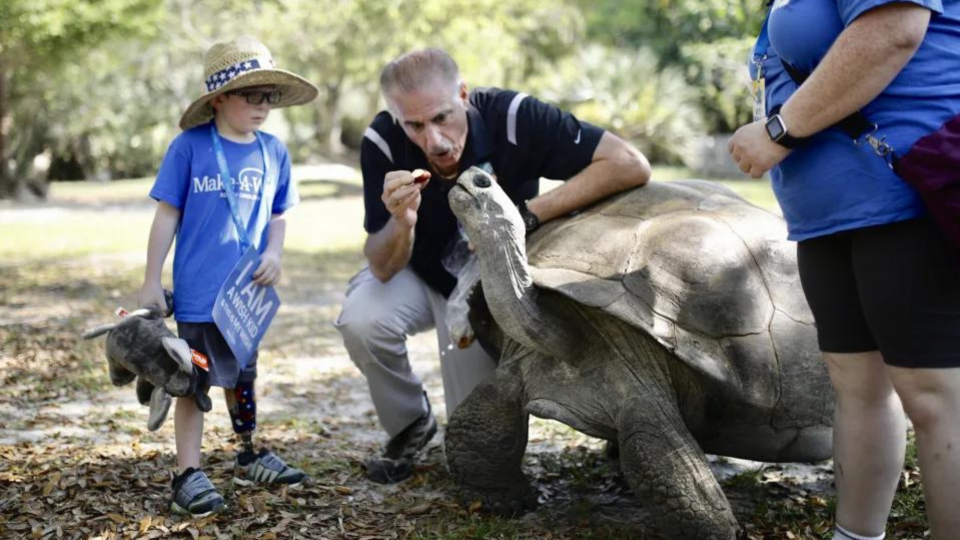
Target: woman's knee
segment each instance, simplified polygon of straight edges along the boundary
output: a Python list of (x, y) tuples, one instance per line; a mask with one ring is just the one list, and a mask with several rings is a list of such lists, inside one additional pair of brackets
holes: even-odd
[(892, 379), (905, 411), (916, 429), (921, 432), (933, 428), (944, 421), (953, 422), (960, 414), (960, 374), (953, 370), (892, 368)]
[(881, 355), (876, 351), (872, 352), (846, 354), (824, 353), (824, 359), (827, 365), (832, 385), (838, 400), (842, 404), (862, 404), (866, 406), (878, 406), (894, 400), (896, 396)]
[(908, 396), (901, 396), (905, 412), (913, 424), (915, 429), (919, 431), (926, 431), (930, 429), (934, 429), (936, 425), (946, 419), (955, 417), (947, 403), (939, 396), (933, 393), (921, 392)]

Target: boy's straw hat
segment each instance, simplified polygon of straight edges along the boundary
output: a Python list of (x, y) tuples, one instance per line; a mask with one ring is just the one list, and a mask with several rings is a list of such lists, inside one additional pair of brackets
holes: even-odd
[(190, 105), (183, 114), (179, 123), (180, 128), (184, 130), (205, 123), (213, 117), (214, 111), (209, 102), (216, 96), (225, 92), (251, 86), (274, 85), (282, 92), (281, 102), (270, 106), (274, 108), (285, 107), (309, 102), (316, 98), (318, 91), (317, 87), (305, 79), (288, 71), (277, 69), (269, 51), (259, 40), (251, 36), (240, 36), (232, 41), (217, 43), (208, 50), (204, 58), (204, 73), (203, 94)]

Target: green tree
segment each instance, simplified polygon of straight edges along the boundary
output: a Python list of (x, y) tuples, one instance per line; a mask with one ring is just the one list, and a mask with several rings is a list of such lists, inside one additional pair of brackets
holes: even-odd
[(618, 0), (576, 0), (586, 15), (589, 40), (620, 47), (649, 47), (666, 64), (682, 63), (682, 47), (697, 43), (710, 43), (725, 38), (741, 38), (754, 35), (758, 30), (766, 9), (766, 0), (640, 0), (625, 2)]
[(282, 112), (289, 124), (287, 139), (296, 159), (306, 159), (310, 153), (338, 154), (345, 124), (359, 132), (379, 106), (378, 77), (383, 64), (407, 50), (430, 46), (446, 48), (457, 60), (468, 82), (483, 85), (519, 85), (532, 74), (548, 69), (552, 63), (570, 52), (581, 37), (584, 24), (578, 10), (568, 3), (551, 0), (518, 0), (509, 4), (498, 0), (287, 0), (238, 4), (222, 1), (193, 3), (182, 0), (167, 0), (175, 33), (189, 29), (189, 39), (202, 46), (193, 51), (198, 62), (203, 49), (212, 42), (242, 33), (256, 34), (268, 45), (281, 66), (305, 76), (321, 89), (317, 102), (308, 106), (293, 108)]
[(689, 85), (698, 91), (699, 106), (708, 132), (728, 132), (749, 119), (751, 107), (746, 76), (746, 64), (749, 51), (766, 11), (766, 0), (641, 0), (630, 2), (615, 0), (576, 0), (586, 14), (588, 39), (611, 46), (632, 48), (645, 47), (655, 51), (661, 65), (681, 67)]
[[(149, 31), (159, 0), (3, 0), (0, 4), (0, 197), (9, 196), (16, 192), (33, 157), (39, 153), (48, 139), (49, 120), (41, 114), (45, 105), (57, 96), (49, 93), (50, 82), (64, 66), (83, 59), (83, 54), (111, 36)], [(8, 165), (11, 156), (15, 156), (16, 166), (12, 172)], [(109, 70), (110, 66), (91, 66), (86, 69)]]
[(713, 132), (732, 132), (738, 127), (753, 120), (752, 102), (750, 84), (746, 63), (755, 39), (753, 36), (743, 38), (732, 37), (719, 39), (710, 43), (697, 43), (684, 46), (681, 52), (685, 66), (684, 71), (688, 84), (696, 90), (706, 126)]
[[(359, 116), (364, 123), (377, 107), (379, 70), (391, 59), (411, 49), (430, 46), (444, 48), (457, 60), (468, 83), (486, 86), (520, 84), (532, 74), (548, 68), (554, 61), (570, 52), (582, 33), (583, 24), (579, 12), (566, 4), (550, 0), (519, 0), (512, 2), (492, 0), (291, 0), (264, 8), (276, 11), (276, 20), (296, 20), (298, 24), (264, 29), (270, 36), (270, 42), (281, 44), (282, 58), (322, 88), (317, 107), (292, 112), (310, 124), (322, 150), (337, 153), (345, 115)], [(345, 111), (344, 100), (352, 95), (364, 106), (354, 111)]]
[(536, 85), (542, 88), (542, 96), (572, 110), (579, 118), (609, 129), (633, 143), (654, 161), (682, 163), (690, 153), (695, 138), (704, 134), (701, 113), (697, 105), (697, 92), (686, 83), (679, 67), (659, 67), (656, 55), (650, 49), (617, 49), (596, 45), (589, 45), (561, 63), (558, 69), (535, 81)]
[(259, 36), (273, 52), (279, 67), (301, 73), (321, 88), (320, 98), (314, 104), (279, 110), (271, 116), (298, 161), (336, 150), (344, 124), (352, 130), (355, 142), (379, 106), (378, 72), (390, 58), (415, 47), (436, 46), (447, 48), (459, 62), (468, 83), (480, 85), (523, 86), (531, 75), (550, 71), (555, 62), (569, 53), (582, 35), (583, 24), (578, 11), (544, 0), (525, 0), (509, 5), (491, 0), (291, 0), (238, 3), (227, 0), (164, 0), (162, 12), (151, 25), (163, 32), (117, 32), (84, 50), (82, 61), (61, 61), (30, 80), (18, 78), (24, 90), (11, 114), (19, 142), (16, 162), (24, 167), (38, 151), (51, 151), (53, 162), (51, 173), (61, 177), (101, 178), (139, 176), (153, 173), (170, 139), (179, 132), (176, 123), (185, 105), (200, 94), (203, 54), (211, 44), (245, 33)]

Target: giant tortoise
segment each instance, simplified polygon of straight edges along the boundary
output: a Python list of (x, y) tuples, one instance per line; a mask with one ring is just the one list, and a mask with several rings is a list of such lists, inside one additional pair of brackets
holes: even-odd
[(500, 187), (483, 170), (473, 168), (463, 173), (449, 195), (450, 205), (478, 251), (482, 292), (494, 324), (475, 329), (483, 342), (497, 349), (500, 364), (491, 378), (478, 386), (450, 417), (445, 440), (446, 460), (464, 503), (479, 500), (491, 512), (514, 514), (531, 508), (535, 497), (520, 467), (527, 440), (528, 414), (562, 422), (584, 433), (619, 443), (622, 471), (639, 500), (650, 510), (652, 525), (668, 538), (732, 540), (739, 532), (730, 505), (705, 460), (706, 453), (770, 462), (823, 460), (831, 456), (834, 396), (818, 351), (815, 328), (798, 279), (794, 247), (786, 241), (783, 220), (748, 203), (725, 187), (702, 180), (655, 183), (617, 195), (572, 217), (553, 221), (526, 240), (520, 214)]

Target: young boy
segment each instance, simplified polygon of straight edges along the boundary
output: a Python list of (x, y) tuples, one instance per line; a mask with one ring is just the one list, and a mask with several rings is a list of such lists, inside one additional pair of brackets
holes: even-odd
[[(318, 88), (295, 74), (275, 68), (269, 50), (254, 37), (243, 36), (229, 42), (215, 44), (204, 56), (204, 93), (187, 108), (178, 124), (184, 131), (170, 144), (149, 196), (159, 201), (149, 238), (145, 279), (139, 294), (140, 306), (165, 306), (160, 271), (176, 235), (173, 275), (175, 316), (179, 334), (190, 346), (208, 357), (209, 371), (201, 371), (201, 388), (223, 387), (233, 427), (242, 444), (235, 461), (238, 483), (297, 484), (307, 476), (301, 471), (289, 466), (269, 450), (254, 451), (252, 436), (255, 426), (254, 381), (257, 375), (256, 353), (243, 370), (212, 319), (213, 304), (224, 281), (250, 244), (257, 248), (261, 258), (253, 279), (260, 286), (273, 286), (279, 281), (285, 229), (284, 212), (299, 201), (295, 188), (291, 183), (289, 155), (283, 143), (273, 136), (257, 131), (271, 109), (305, 103), (315, 99)], [(172, 511), (199, 517), (221, 510), (225, 502), (200, 467), (203, 413), (211, 408), (205, 390), (195, 396), (176, 399), (175, 426), (178, 472), (173, 481)]]

